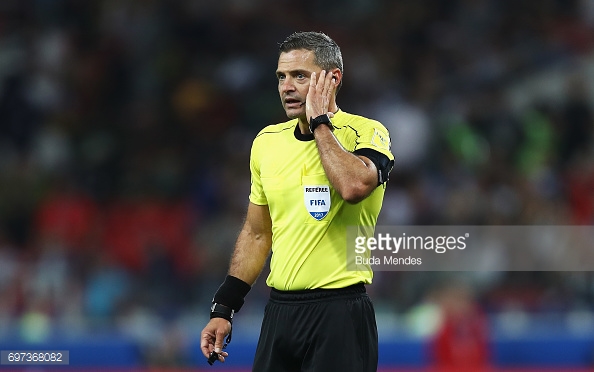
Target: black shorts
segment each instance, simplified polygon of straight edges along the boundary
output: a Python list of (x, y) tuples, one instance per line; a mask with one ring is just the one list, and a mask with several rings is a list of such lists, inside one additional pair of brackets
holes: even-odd
[(363, 284), (359, 284), (341, 289), (321, 289), (298, 291), (280, 291), (272, 289), (269, 302), (266, 307), (253, 367), (253, 372), (325, 372), (334, 371), (373, 372), (377, 371), (378, 355), (378, 337), (374, 309)]

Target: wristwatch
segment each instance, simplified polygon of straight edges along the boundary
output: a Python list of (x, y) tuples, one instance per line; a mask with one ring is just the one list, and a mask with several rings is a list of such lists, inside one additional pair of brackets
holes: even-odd
[(328, 125), (332, 130), (333, 128), (330, 118), (327, 114), (323, 114), (323, 115), (318, 116), (315, 118), (310, 118), (310, 121), (309, 128), (312, 134), (314, 131), (319, 125), (324, 124)]

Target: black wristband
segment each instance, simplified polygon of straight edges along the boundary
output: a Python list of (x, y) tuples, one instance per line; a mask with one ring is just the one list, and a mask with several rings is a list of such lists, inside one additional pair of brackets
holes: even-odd
[(213, 303), (211, 307), (210, 318), (210, 319), (215, 318), (223, 318), (227, 320), (232, 323), (234, 314), (234, 310), (227, 306), (217, 303)]
[(230, 275), (228, 275), (215, 294), (212, 302), (215, 303), (224, 305), (230, 308), (236, 312), (239, 312), (244, 302), (244, 298), (251, 289), (251, 286), (242, 280)]

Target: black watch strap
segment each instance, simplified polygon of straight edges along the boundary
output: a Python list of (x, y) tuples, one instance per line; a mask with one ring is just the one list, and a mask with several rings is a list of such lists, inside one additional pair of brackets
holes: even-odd
[(333, 129), (330, 118), (327, 114), (323, 114), (314, 118), (310, 118), (309, 128), (312, 134), (314, 131), (319, 125), (325, 124), (327, 125), (332, 129)]

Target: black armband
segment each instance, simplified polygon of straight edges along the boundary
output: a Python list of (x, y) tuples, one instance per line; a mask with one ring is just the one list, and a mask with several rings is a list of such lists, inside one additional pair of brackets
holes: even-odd
[(370, 148), (360, 148), (362, 149), (355, 150), (353, 154), (364, 156), (368, 158), (373, 162), (376, 167), (378, 171), (378, 185), (382, 184), (388, 181), (390, 173), (394, 165), (394, 161), (389, 159), (386, 155), (379, 152)]
[(228, 275), (215, 294), (213, 300), (212, 299), (213, 304), (218, 304), (226, 306), (235, 312), (238, 312), (243, 305), (245, 297), (251, 289), (251, 286), (245, 282), (231, 275)]

